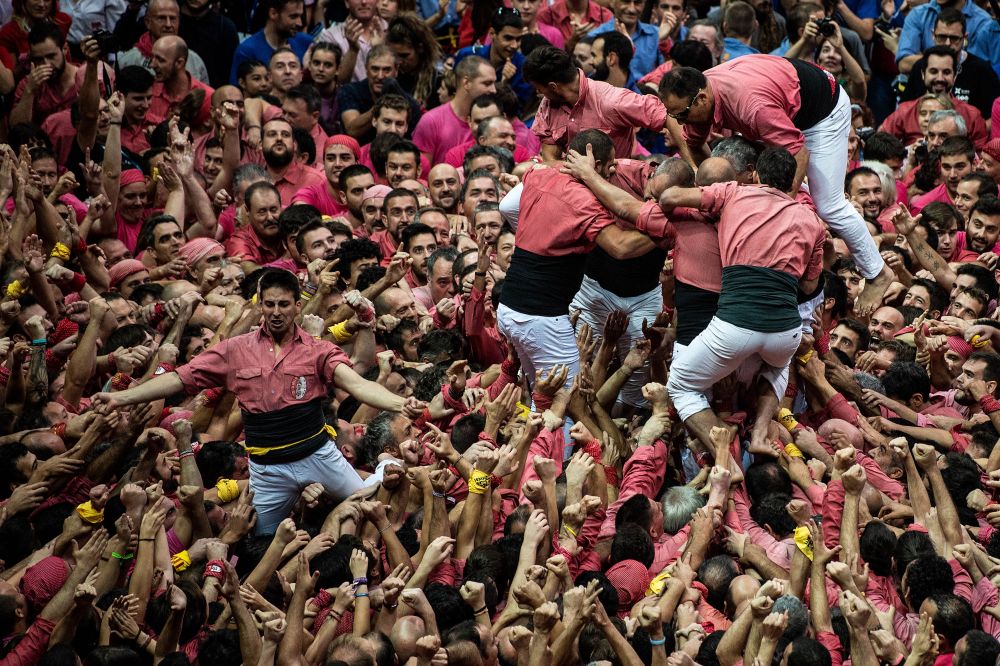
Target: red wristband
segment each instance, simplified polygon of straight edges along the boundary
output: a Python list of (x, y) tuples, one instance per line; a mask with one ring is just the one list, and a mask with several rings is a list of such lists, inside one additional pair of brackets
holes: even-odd
[(981, 397), (978, 402), (983, 411), (988, 415), (998, 411), (1000, 411), (1000, 401), (991, 395), (987, 394)]
[(115, 391), (122, 391), (127, 389), (132, 382), (132, 378), (127, 374), (119, 372), (114, 375), (111, 381), (112, 387)]
[(481, 441), (484, 441), (490, 444), (494, 450), (498, 449), (499, 447), (495, 439), (486, 433), (484, 432), (480, 432), (477, 438)]
[(321, 609), (329, 607), (335, 598), (325, 589), (321, 589), (318, 594), (316, 594), (312, 601), (312, 604)]
[(86, 241), (82, 238), (78, 238), (77, 243), (73, 249), (74, 254), (78, 255), (86, 253), (88, 249), (88, 245)]
[(11, 371), (8, 367), (4, 366), (0, 366), (0, 386), (6, 386), (8, 383), (11, 375)]
[(225, 582), (226, 575), (225, 571), (224, 562), (221, 560), (212, 560), (207, 563), (204, 571), (203, 578), (213, 577), (223, 583)]

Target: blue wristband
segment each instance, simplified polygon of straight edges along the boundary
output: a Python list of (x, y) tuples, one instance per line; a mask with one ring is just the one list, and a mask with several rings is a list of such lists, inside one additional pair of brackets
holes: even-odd
[(665, 636), (664, 638), (658, 639), (654, 639), (650, 638), (650, 644), (653, 646), (661, 646), (665, 644), (666, 640)]
[(47, 345), (47, 339), (43, 338), (41, 339), (36, 339), (31, 341), (31, 345), (34, 346), (43, 346)]

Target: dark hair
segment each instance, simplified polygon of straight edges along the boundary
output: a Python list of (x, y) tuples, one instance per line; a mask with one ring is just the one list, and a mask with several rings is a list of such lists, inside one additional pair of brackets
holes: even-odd
[(930, 56), (947, 57), (952, 60), (952, 66), (957, 75), (958, 61), (958, 55), (951, 47), (943, 45), (935, 45), (923, 50), (924, 63), (928, 63)]
[(913, 362), (893, 362), (881, 379), (885, 391), (885, 395), (895, 400), (905, 401), (915, 394), (919, 394), (925, 401), (929, 398), (930, 388), (930, 378), (923, 366)]
[(918, 610), (925, 599), (933, 595), (952, 593), (954, 586), (954, 580), (951, 568), (946, 559), (932, 552), (920, 555), (909, 564), (905, 570), (905, 574), (907, 585), (906, 600), (914, 611)]
[(726, 596), (732, 582), (739, 574), (739, 570), (733, 559), (725, 555), (718, 555), (705, 560), (699, 567), (697, 573), (697, 579), (705, 585), (708, 591), (706, 598), (709, 604), (718, 610), (724, 610)]
[(426, 234), (435, 235), (433, 229), (427, 225), (419, 222), (413, 222), (401, 230), (400, 235), (400, 247), (407, 252), (409, 251), (409, 244), (412, 239), (419, 235)]
[(889, 159), (904, 159), (906, 155), (906, 149), (902, 141), (896, 137), (886, 132), (875, 132), (864, 142), (863, 155), (866, 160), (884, 162)]
[(727, 5), (724, 11), (723, 24), (727, 37), (735, 37), (750, 38), (754, 30), (756, 18), (754, 9), (748, 4), (740, 0), (736, 0)]
[(533, 50), (526, 58), (522, 66), (522, 76), (528, 82), (544, 86), (550, 83), (567, 84), (577, 79), (579, 72), (575, 67), (571, 56), (565, 50), (553, 47), (544, 47)]
[(261, 276), (258, 282), (258, 289), (260, 294), (263, 295), (265, 291), (272, 288), (276, 288), (293, 293), (295, 302), (300, 300), (300, 288), (299, 281), (293, 273), (283, 269), (268, 268)]
[(503, 28), (510, 27), (521, 31), (524, 27), (524, 22), (518, 10), (502, 6), (493, 13), (490, 20), (490, 27), (496, 33), (501, 32)]
[(838, 320), (844, 317), (848, 310), (847, 293), (846, 281), (841, 276), (837, 275), (828, 269), (823, 269), (824, 298), (834, 298), (834, 304), (832, 313)]
[[(972, 208), (970, 212), (970, 218), (973, 213), (979, 212), (988, 216), (1000, 216), (1000, 200), (995, 193), (990, 193), (986, 194), (982, 194), (977, 202)], [(991, 188), (992, 192), (996, 192), (996, 184), (994, 183)]]
[(760, 462), (756, 462), (748, 467), (745, 472), (745, 483), (752, 502), (756, 502), (769, 494), (776, 494), (790, 495), (792, 491), (792, 483), (789, 474), (775, 462), (766, 460)]
[(794, 181), (797, 165), (795, 159), (786, 149), (778, 147), (772, 147), (764, 150), (760, 155), (757, 162), (757, 173), (761, 183), (775, 188), (783, 192), (788, 192), (791, 188)]
[(879, 174), (869, 167), (863, 166), (859, 166), (849, 171), (845, 177), (844, 186), (845, 191), (849, 191), (853, 181), (856, 177), (862, 175), (869, 176), (873, 176), (880, 179), (879, 181), (881, 185), (881, 180)]
[(665, 99), (669, 94), (679, 98), (692, 98), (707, 85), (707, 80), (703, 73), (692, 67), (675, 67), (665, 74), (660, 82), (658, 91), (661, 99)]
[[(990, 634), (977, 629), (971, 629), (965, 635), (965, 649), (961, 656), (955, 655), (954, 666), (978, 666), (982, 664), (995, 664), (1000, 654), (1000, 642)], [(942, 11), (942, 15), (946, 11), (956, 11), (948, 9)]]
[(634, 46), (630, 38), (614, 29), (596, 34), (594, 40), (603, 39), (604, 43), (603, 51), (605, 59), (609, 53), (615, 53), (619, 61), (619, 67), (627, 73), (634, 54)]
[(393, 93), (387, 93), (380, 96), (372, 108), (372, 118), (378, 118), (383, 108), (398, 111), (402, 111), (407, 113), (407, 121), (409, 125), (412, 107), (410, 102), (406, 98), (401, 95)]
[(123, 94), (138, 93), (144, 93), (150, 90), (155, 82), (155, 77), (150, 71), (141, 66), (132, 65), (121, 68), (115, 78), (115, 89)]
[(301, 226), (297, 227), (295, 231), (295, 243), (297, 251), (301, 254), (305, 252), (305, 243), (304, 236), (308, 233), (320, 229), (324, 229), (329, 230), (321, 218), (314, 219)]
[(61, 28), (53, 22), (43, 21), (32, 27), (28, 33), (27, 40), (29, 46), (37, 45), (47, 40), (52, 40), (61, 50), (65, 45), (66, 38)]
[(971, 161), (975, 159), (975, 147), (971, 140), (966, 136), (953, 136), (947, 138), (937, 150), (938, 157), (963, 155)]
[(393, 133), (384, 133), (376, 135), (372, 142), (369, 155), (376, 174), (381, 176), (385, 175), (387, 157), (389, 152), (395, 145), (405, 139)]
[(253, 195), (263, 191), (272, 192), (278, 196), (280, 203), (280, 193), (275, 185), (267, 181), (259, 181), (250, 185), (246, 190), (244, 196), (244, 205), (249, 209)]
[(268, 69), (268, 65), (259, 60), (253, 59), (249, 59), (240, 63), (237, 67), (237, 80), (246, 78), (254, 70), (258, 68)]
[(596, 161), (607, 163), (614, 157), (614, 144), (610, 136), (606, 133), (598, 129), (587, 129), (580, 132), (569, 142), (568, 149), (574, 150), (585, 155), (588, 144), (592, 147), (593, 155)]
[(975, 628), (975, 621), (971, 606), (967, 601), (950, 592), (931, 595), (929, 599), (935, 604), (937, 611), (932, 619), (935, 633), (943, 635), (949, 642), (952, 649), (963, 635)]
[(293, 140), (297, 149), (299, 154), (306, 157), (306, 164), (312, 164), (316, 162), (317, 148), (314, 140), (309, 132), (299, 127), (292, 127)]
[[(419, 172), (421, 165), (421, 153), (419, 148), (411, 141), (402, 138), (401, 140), (391, 145), (386, 151), (386, 156), (393, 153), (409, 153), (413, 156)], [(392, 195), (391, 193), (385, 197), (387, 201)]]
[(586, 587), (592, 580), (597, 580), (600, 591), (598, 599), (604, 607), (609, 617), (616, 617), (619, 607), (619, 599), (617, 591), (608, 578), (603, 573), (596, 571), (585, 571), (578, 574), (574, 581), (574, 585)]
[(867, 349), (870, 341), (870, 335), (866, 326), (862, 323), (854, 319), (846, 318), (838, 321), (838, 325), (843, 325), (858, 336), (858, 349), (860, 350)]
[(935, 26), (944, 24), (949, 25), (956, 24), (960, 24), (964, 35), (967, 25), (965, 15), (960, 11), (952, 7), (945, 7), (947, 8), (942, 8), (935, 22)]
[(435, 359), (447, 359), (464, 358), (462, 354), (465, 341), (461, 334), (452, 329), (434, 329), (425, 334), (418, 345), (418, 354), (421, 361), (435, 362)]
[(985, 367), (983, 371), (983, 380), (989, 382), (989, 381), (1000, 382), (1000, 356), (995, 353), (987, 351), (975, 351), (969, 358), (970, 361), (981, 361), (985, 363)]
[(895, 550), (897, 541), (895, 534), (881, 521), (874, 520), (868, 523), (865, 527), (860, 538), (860, 554), (864, 561), (869, 564), (871, 571), (880, 576), (890, 576), (892, 572), (892, 554)]
[(21, 471), (16, 468), (17, 461), (29, 453), (27, 447), (18, 441), (0, 445), (0, 499), (6, 499), (10, 497), (12, 490), (10, 486), (15, 483), (19, 485), (24, 483), (28, 480)]
[(675, 64), (695, 69), (700, 72), (704, 72), (714, 66), (714, 58), (709, 48), (702, 42), (690, 39), (676, 42), (670, 50), (670, 58)]
[(344, 168), (340, 173), (338, 177), (338, 184), (340, 191), (347, 191), (347, 184), (350, 179), (363, 175), (369, 175), (375, 178), (370, 169), (366, 165), (358, 164), (353, 164)]
[(829, 650), (817, 640), (808, 636), (802, 636), (790, 642), (791, 649), (786, 662), (787, 666), (831, 666), (832, 660)]
[(456, 587), (439, 583), (428, 583), (424, 589), (427, 599), (434, 611), (439, 630), (443, 633), (452, 627), (466, 621), (474, 621), (473, 609), (466, 603)]
[(759, 525), (770, 527), (779, 538), (784, 538), (795, 530), (795, 522), (788, 513), (786, 506), (791, 499), (791, 495), (783, 494), (768, 494), (753, 503), (750, 510), (751, 516)]
[[(652, 566), (655, 556), (654, 546), (648, 530), (634, 523), (626, 523), (616, 528), (612, 543), (609, 563), (613, 565), (626, 560), (634, 560), (642, 563), (645, 568)], [(646, 497), (640, 496), (643, 500), (648, 501)]]
[(305, 102), (307, 113), (320, 112), (322, 104), (322, 99), (318, 91), (315, 86), (309, 83), (302, 83), (289, 89), (285, 94), (286, 99), (299, 100)]
[(204, 481), (210, 488), (222, 478), (231, 478), (235, 465), (238, 452), (246, 451), (234, 442), (223, 440), (209, 441), (203, 444), (195, 457), (195, 461)]
[(636, 524), (647, 530), (651, 527), (652, 517), (653, 517), (649, 498), (645, 495), (640, 493), (634, 495), (620, 505), (619, 509), (615, 516), (615, 526), (617, 530), (627, 524)]

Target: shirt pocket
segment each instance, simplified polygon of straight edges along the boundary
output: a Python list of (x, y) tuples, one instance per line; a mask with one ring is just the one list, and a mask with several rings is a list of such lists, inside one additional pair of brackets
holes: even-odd
[(307, 365), (289, 365), (282, 368), (281, 372), (283, 376), (283, 391), (287, 398), (298, 401), (303, 399), (310, 393), (316, 390), (319, 377), (315, 367)]
[(259, 403), (262, 399), (264, 388), (263, 372), (261, 368), (243, 368), (236, 371), (235, 377), (234, 390), (240, 402), (243, 403), (252, 402)]

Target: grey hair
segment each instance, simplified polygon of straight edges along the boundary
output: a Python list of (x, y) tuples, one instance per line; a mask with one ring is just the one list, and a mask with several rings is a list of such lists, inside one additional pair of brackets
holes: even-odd
[(459, 254), (457, 248), (448, 245), (437, 248), (428, 258), (427, 261), (426, 271), (428, 276), (432, 275), (435, 266), (439, 261), (444, 260), (450, 265), (458, 258)]
[(468, 149), (464, 157), (463, 164), (464, 171), (468, 174), (471, 170), (471, 164), (473, 160), (487, 155), (492, 156), (496, 159), (502, 173), (511, 173), (514, 164), (512, 153), (505, 148), (498, 146), (485, 146), (476, 144)]
[(476, 205), (470, 222), (474, 229), (479, 212), (493, 212), (491, 211), (499, 212), (500, 208), (498, 202), (482, 201)]
[(396, 444), (391, 428), (391, 422), (395, 414), (391, 412), (382, 412), (373, 419), (368, 425), (358, 447), (358, 462), (360, 466), (370, 465), (374, 466), (377, 462), (378, 457), (386, 448)]
[(953, 119), (957, 128), (959, 136), (967, 136), (967, 125), (963, 116), (955, 110), (939, 110), (931, 113), (928, 122), (928, 127), (933, 124), (949, 119)]
[(800, 637), (804, 636), (809, 625), (809, 616), (808, 611), (800, 599), (794, 596), (786, 594), (778, 598), (774, 603), (772, 613), (779, 613), (787, 611), (788, 615), (788, 624), (783, 634), (782, 638), (787, 641), (793, 641)]
[(654, 172), (654, 176), (666, 175), (669, 177), (671, 186), (685, 187), (692, 187), (695, 182), (695, 173), (692, 167), (685, 160), (678, 158), (668, 158), (658, 164)]
[(245, 163), (234, 169), (232, 186), (234, 195), (241, 188), (248, 183), (257, 182), (263, 180), (267, 182), (272, 182), (271, 178), (264, 167), (260, 165), (252, 163)]
[(878, 174), (880, 179), (883, 193), (883, 206), (888, 207), (894, 204), (897, 200), (896, 181), (892, 170), (889, 166), (882, 162), (871, 160), (862, 161), (860, 166), (869, 168)]
[(732, 136), (721, 140), (713, 149), (711, 155), (713, 157), (722, 157), (728, 160), (738, 174), (754, 170), (761, 150), (753, 143), (742, 136)]
[(665, 492), (661, 501), (663, 516), (663, 528), (666, 533), (675, 534), (681, 530), (690, 520), (695, 511), (705, 505), (707, 499), (694, 488), (687, 486), (676, 486), (670, 488)]

